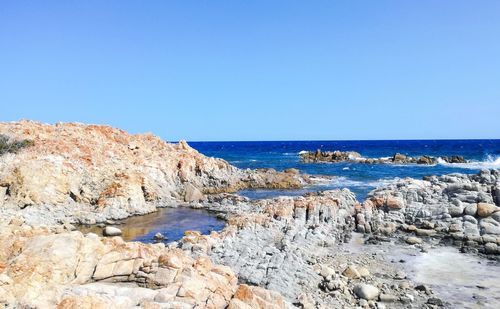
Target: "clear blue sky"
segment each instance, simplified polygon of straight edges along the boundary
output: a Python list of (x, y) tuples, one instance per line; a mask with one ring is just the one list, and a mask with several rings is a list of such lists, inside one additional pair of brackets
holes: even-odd
[(166, 139), (213, 140), (397, 139), (458, 138), (500, 138), (500, 1), (372, 1), (251, 1), (245, 0), (205, 1), (42, 1), (2, 0), (0, 4), (0, 120), (9, 121), (24, 118), (46, 122), (69, 121), (110, 124), (132, 132), (152, 132)]

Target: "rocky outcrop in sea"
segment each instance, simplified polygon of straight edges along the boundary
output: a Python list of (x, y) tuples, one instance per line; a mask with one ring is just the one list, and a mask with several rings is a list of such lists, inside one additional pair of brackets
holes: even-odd
[(427, 156), (411, 157), (403, 154), (397, 153), (391, 157), (375, 158), (366, 158), (357, 152), (351, 151), (324, 151), (318, 150), (314, 152), (301, 152), (300, 155), (302, 161), (306, 163), (333, 163), (348, 162), (366, 164), (382, 164), (386, 163), (397, 164), (415, 164), (432, 165), (440, 162), (451, 163), (468, 163), (468, 161), (461, 156), (443, 156), (439, 157)]

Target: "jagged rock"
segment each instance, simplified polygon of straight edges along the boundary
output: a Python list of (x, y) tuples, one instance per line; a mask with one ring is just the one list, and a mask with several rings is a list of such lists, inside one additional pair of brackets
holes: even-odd
[(239, 169), (220, 159), (206, 157), (192, 148), (184, 141), (174, 144), (168, 143), (151, 134), (130, 135), (124, 131), (107, 126), (61, 123), (50, 125), (28, 121), (0, 123), (0, 133), (15, 139), (32, 141), (31, 145), (16, 152), (0, 156), (0, 196), (3, 218), (21, 216), (33, 223), (51, 225), (60, 222), (91, 224), (122, 219), (130, 216), (153, 212), (157, 206), (171, 205), (200, 200), (205, 193), (234, 192), (244, 188), (298, 188), (309, 182), (308, 178), (297, 173), (279, 172), (271, 169), (249, 170)]

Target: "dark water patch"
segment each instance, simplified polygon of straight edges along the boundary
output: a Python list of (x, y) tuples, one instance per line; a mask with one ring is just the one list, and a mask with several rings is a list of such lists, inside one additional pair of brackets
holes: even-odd
[[(166, 237), (165, 242), (177, 241), (183, 237), (186, 230), (195, 230), (207, 235), (212, 231), (219, 231), (223, 229), (225, 225), (224, 221), (218, 218), (215, 214), (202, 209), (196, 209), (184, 207), (178, 208), (160, 208), (155, 212), (147, 215), (130, 217), (115, 226), (122, 230), (122, 238), (127, 241), (140, 241), (146, 243), (151, 243), (155, 242), (154, 237), (156, 233), (160, 233)], [(102, 226), (91, 226), (89, 227), (82, 227), (78, 229), (85, 233), (91, 232), (102, 236)]]

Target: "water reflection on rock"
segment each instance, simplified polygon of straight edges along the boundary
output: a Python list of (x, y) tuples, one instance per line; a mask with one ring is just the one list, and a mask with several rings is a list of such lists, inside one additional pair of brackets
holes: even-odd
[[(147, 215), (131, 217), (125, 220), (120, 224), (116, 226), (122, 230), (122, 238), (127, 241), (139, 241), (147, 243), (155, 242), (154, 238), (155, 234), (160, 233), (164, 236), (166, 242), (175, 241), (183, 237), (185, 230), (194, 230), (199, 231), (203, 234), (207, 234), (213, 231), (219, 231), (223, 229), (225, 225), (224, 221), (216, 217), (216, 215), (205, 210), (181, 207), (177, 208), (161, 208), (156, 212)], [(93, 226), (91, 227), (81, 227), (79, 230), (85, 233), (92, 232), (102, 236), (102, 227)]]

